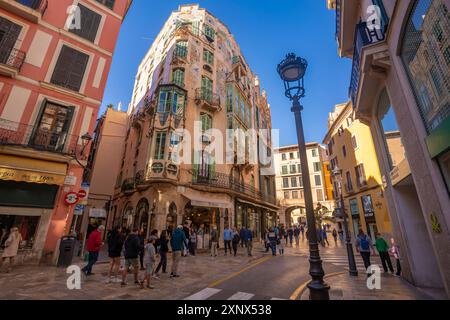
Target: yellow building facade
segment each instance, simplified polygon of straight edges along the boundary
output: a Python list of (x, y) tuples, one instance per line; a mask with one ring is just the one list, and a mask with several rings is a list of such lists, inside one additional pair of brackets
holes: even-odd
[[(351, 102), (335, 106), (334, 112), (330, 113), (328, 123), (328, 131), (324, 141), (327, 146), (327, 150), (331, 172), (337, 167), (342, 170), (342, 189), (345, 205), (345, 211), (349, 219), (349, 230), (355, 236), (360, 228), (374, 239), (377, 232), (387, 237), (392, 235), (392, 227), (384, 196), (383, 184), (370, 128), (359, 120), (355, 120)], [(330, 177), (333, 188), (333, 195), (336, 200), (340, 200), (339, 185), (331, 175)], [(391, 145), (402, 149), (401, 142)], [(342, 228), (342, 221), (338, 221), (338, 225)]]

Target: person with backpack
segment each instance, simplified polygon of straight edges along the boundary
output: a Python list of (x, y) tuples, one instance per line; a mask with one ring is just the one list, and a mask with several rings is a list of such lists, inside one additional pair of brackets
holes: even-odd
[(170, 276), (171, 278), (175, 278), (179, 277), (178, 270), (179, 261), (183, 250), (186, 239), (185, 234), (183, 231), (183, 226), (179, 225), (173, 232), (171, 239), (172, 256), (173, 260), (172, 265), (172, 271)]
[(356, 248), (357, 252), (359, 252), (364, 262), (365, 267), (366, 271), (371, 265), (370, 259), (371, 253), (375, 254), (373, 245), (371, 240), (370, 237), (365, 234), (364, 234), (363, 230), (360, 229), (356, 240)]
[(237, 254), (237, 251), (239, 243), (241, 240), (236, 228), (233, 228), (232, 241), (232, 245), (234, 256), (238, 255)]
[(126, 280), (128, 271), (132, 266), (134, 276), (135, 284), (140, 284), (138, 280), (139, 266), (139, 254), (141, 250), (141, 243), (139, 237), (139, 229), (135, 228), (128, 236), (125, 241), (124, 245), (125, 253), (124, 251), (125, 262), (125, 266), (122, 277), (122, 281), (121, 285), (124, 286), (126, 285)]

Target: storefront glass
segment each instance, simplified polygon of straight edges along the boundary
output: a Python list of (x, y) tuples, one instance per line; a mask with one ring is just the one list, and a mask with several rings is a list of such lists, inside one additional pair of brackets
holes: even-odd
[(1, 246), (3, 246), (9, 234), (11, 228), (16, 227), (18, 228), (23, 240), (21, 247), (25, 249), (31, 249), (34, 243), (37, 229), (39, 224), (40, 218), (39, 216), (30, 216), (8, 215), (0, 215), (0, 242)]

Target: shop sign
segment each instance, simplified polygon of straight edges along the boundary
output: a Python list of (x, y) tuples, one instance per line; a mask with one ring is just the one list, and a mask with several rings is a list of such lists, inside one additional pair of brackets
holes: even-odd
[(351, 214), (353, 218), (359, 218), (359, 211), (357, 199), (353, 199), (349, 201)]
[(106, 218), (107, 214), (106, 210), (103, 208), (91, 208), (89, 213), (89, 217), (92, 218)]
[(370, 195), (366, 195), (361, 197), (363, 207), (364, 211), (365, 217), (373, 217), (374, 215), (374, 210), (372, 202), (372, 198)]
[(64, 185), (71, 186), (75, 186), (76, 184), (77, 179), (76, 176), (73, 176), (69, 175), (65, 177)]
[(0, 180), (6, 180), (22, 182), (44, 184), (50, 184), (61, 185), (63, 181), (63, 176), (54, 175), (50, 174), (45, 174), (37, 172), (28, 171), (12, 169), (4, 168), (0, 168)]

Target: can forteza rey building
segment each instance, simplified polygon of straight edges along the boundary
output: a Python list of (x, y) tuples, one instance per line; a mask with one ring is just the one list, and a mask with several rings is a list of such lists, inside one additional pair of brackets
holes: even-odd
[[(265, 229), (276, 224), (277, 210), (274, 174), (267, 174), (266, 166), (260, 165), (261, 155), (270, 160), (272, 156), (271, 138), (262, 139), (259, 129), (271, 129), (270, 109), (265, 91), (260, 88), (258, 77), (252, 73), (231, 33), (225, 25), (206, 10), (196, 5), (183, 5), (172, 13), (139, 66), (129, 111), (130, 122), (125, 143), (125, 150), (111, 208), (108, 227), (119, 225), (130, 228), (142, 228), (148, 233), (153, 229), (170, 231), (178, 225), (187, 222), (204, 232), (204, 242), (199, 245), (207, 248), (211, 227), (216, 225), (221, 236), (225, 227), (249, 227), (257, 238), (262, 236)], [(231, 129), (240, 129), (244, 134), (254, 128), (257, 135), (230, 136)], [(224, 144), (238, 140), (243, 142), (227, 149)], [(217, 140), (216, 134), (223, 136), (224, 142), (212, 148)]]

